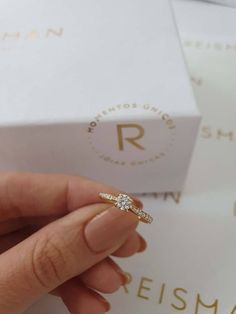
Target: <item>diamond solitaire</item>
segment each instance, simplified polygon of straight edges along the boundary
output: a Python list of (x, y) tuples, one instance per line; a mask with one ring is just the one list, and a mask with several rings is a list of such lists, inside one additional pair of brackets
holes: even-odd
[(152, 223), (153, 219), (150, 215), (142, 210), (137, 204), (137, 202), (129, 196), (127, 194), (123, 194), (121, 193), (116, 196), (108, 193), (101, 193), (103, 192), (99, 193), (100, 198), (107, 201), (107, 202), (112, 203), (118, 208), (123, 211), (127, 211), (126, 212), (130, 211), (137, 215), (139, 219), (143, 222), (148, 223)]
[(132, 200), (128, 195), (124, 194), (119, 194), (117, 198), (117, 200), (115, 204), (115, 206), (116, 206), (122, 210), (126, 211), (128, 212), (130, 208), (131, 210), (132, 204)]

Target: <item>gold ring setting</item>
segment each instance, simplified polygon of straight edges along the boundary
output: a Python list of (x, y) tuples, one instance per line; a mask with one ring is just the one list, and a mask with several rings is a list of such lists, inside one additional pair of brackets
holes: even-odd
[(110, 203), (113, 203), (115, 207), (116, 207), (121, 210), (126, 212), (130, 211), (137, 215), (139, 219), (143, 222), (148, 223), (150, 224), (153, 220), (153, 218), (147, 213), (137, 206), (135, 201), (131, 197), (126, 194), (118, 193), (120, 194), (116, 195), (100, 192), (102, 193), (99, 193), (100, 198)]

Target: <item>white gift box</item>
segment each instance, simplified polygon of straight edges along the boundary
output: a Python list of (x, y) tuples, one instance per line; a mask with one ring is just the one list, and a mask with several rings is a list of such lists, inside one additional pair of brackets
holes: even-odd
[(165, 0), (124, 0), (118, 1), (72, 0), (67, 3), (55, 1), (15, 0), (9, 5), (8, 1), (2, 0), (0, 6), (1, 13), (0, 50), (1, 83), (0, 88), (0, 170), (38, 171), (43, 172), (62, 172), (82, 175), (114, 185), (129, 192), (178, 191), (182, 189), (189, 165), (200, 120), (200, 116), (195, 104), (169, 2)]

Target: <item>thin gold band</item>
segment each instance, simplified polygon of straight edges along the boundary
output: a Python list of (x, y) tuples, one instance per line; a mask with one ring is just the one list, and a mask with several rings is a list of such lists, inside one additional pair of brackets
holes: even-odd
[(126, 212), (131, 211), (138, 216), (138, 217), (142, 222), (151, 224), (150, 223), (154, 220), (151, 216), (136, 205), (137, 203), (131, 197), (126, 194), (121, 193), (117, 195), (106, 193), (100, 192), (102, 193), (99, 193), (100, 198), (112, 204), (121, 210), (126, 211)]

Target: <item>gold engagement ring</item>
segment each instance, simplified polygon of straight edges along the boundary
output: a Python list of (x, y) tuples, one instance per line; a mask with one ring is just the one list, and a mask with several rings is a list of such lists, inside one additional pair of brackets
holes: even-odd
[(114, 204), (114, 206), (121, 210), (126, 212), (130, 211), (137, 215), (139, 219), (143, 222), (147, 223), (151, 223), (154, 219), (150, 215), (141, 209), (137, 204), (137, 202), (129, 196), (126, 194), (118, 193), (120, 194), (116, 195), (100, 192), (102, 193), (99, 193), (100, 198), (110, 203)]

